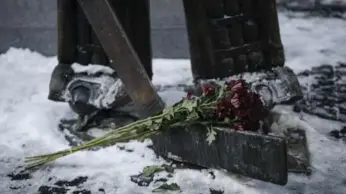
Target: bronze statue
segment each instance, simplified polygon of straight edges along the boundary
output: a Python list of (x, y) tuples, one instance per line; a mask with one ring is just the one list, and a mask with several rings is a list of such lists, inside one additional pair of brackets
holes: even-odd
[[(159, 98), (150, 81), (152, 77), (149, 8), (149, 0), (58, 0), (59, 4), (58, 21), (58, 57), (59, 63), (53, 71), (50, 84), (49, 99), (69, 103), (73, 111), (79, 115), (78, 122), (63, 121), (60, 126), (63, 129), (69, 129), (74, 135), (88, 139), (93, 138), (81, 132), (96, 125), (100, 126), (103, 120), (112, 119), (115, 124), (120, 112), (124, 111), (131, 120), (136, 120), (141, 116), (139, 111), (134, 111), (132, 103), (137, 107), (141, 105), (151, 112), (163, 108)], [(252, 83), (252, 89), (260, 93), (268, 109), (280, 103), (291, 103), (303, 97), (297, 78), (291, 69), (284, 67), (285, 58), (283, 46), (281, 41), (275, 0), (271, 0), (263, 2), (252, 0), (214, 0), (183, 0), (190, 51), (191, 67), (195, 85), (185, 87), (198, 94), (198, 85), (206, 79), (221, 79), (231, 77), (242, 78)], [(126, 69), (126, 58), (132, 67), (145, 70), (135, 84), (136, 79), (125, 79), (125, 75), (134, 77), (139, 74), (133, 69)], [(299, 164), (293, 156), (293, 162), (298, 163), (289, 170), (300, 168)], [(97, 15), (97, 11), (103, 11), (104, 20)], [(143, 82), (150, 82), (142, 87), (135, 86)], [(100, 10), (96, 11), (91, 9), (97, 5)], [(245, 135), (243, 141), (252, 140)], [(304, 170), (298, 169), (304, 172), (308, 171), (308, 167), (304, 166)], [(277, 139), (268, 137), (274, 144)], [(283, 166), (283, 171), (287, 172), (287, 166)], [(224, 157), (232, 157), (236, 152)], [(116, 39), (120, 45), (114, 45)], [(107, 27), (110, 23), (115, 28)], [(99, 71), (94, 69), (89, 71), (88, 68), (95, 68)], [(149, 102), (153, 102), (153, 109)], [(212, 161), (213, 165), (219, 161)], [(117, 26), (119, 20), (121, 25)], [(255, 148), (260, 149), (261, 145)]]

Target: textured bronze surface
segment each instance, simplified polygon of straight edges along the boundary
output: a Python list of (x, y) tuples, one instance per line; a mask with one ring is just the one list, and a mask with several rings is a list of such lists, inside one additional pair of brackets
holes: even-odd
[(156, 112), (162, 110), (163, 106), (163, 102), (154, 89), (149, 77), (144, 68), (139, 58), (125, 32), (123, 27), (118, 19), (114, 9), (111, 6), (108, 0), (78, 0), (78, 1), (97, 36), (110, 61), (110, 66), (115, 69), (123, 83), (127, 92), (143, 117), (147, 117)]
[[(185, 6), (185, 13), (190, 17), (186, 17), (187, 23), (187, 29), (192, 28), (192, 30), (188, 30), (192, 69), (195, 80), (200, 79), (221, 78), (245, 72), (254, 72), (275, 67), (284, 65), (285, 59), (283, 48), (280, 36), (279, 26), (277, 12), (274, 0), (256, 1), (258, 0), (223, 0), (211, 1), (205, 0), (199, 3), (197, 12), (197, 6)], [(211, 45), (204, 44), (196, 40), (211, 41)], [(203, 56), (204, 60), (200, 60)], [(197, 27), (196, 23), (200, 24)]]

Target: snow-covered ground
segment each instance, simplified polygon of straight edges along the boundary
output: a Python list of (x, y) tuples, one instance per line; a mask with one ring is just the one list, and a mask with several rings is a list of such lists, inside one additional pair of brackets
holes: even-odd
[(313, 9), (316, 8), (320, 8), (317, 6), (338, 6), (340, 10), (344, 10), (346, 5), (346, 1), (344, 0), (276, 0), (276, 1), (279, 5), (286, 4), (286, 6), (290, 7), (309, 8)]
[[(156, 157), (152, 150), (146, 147), (149, 143), (130, 142), (124, 145), (135, 151), (128, 153), (115, 146), (103, 149), (96, 152), (85, 151), (60, 159), (44, 169), (34, 173), (32, 179), (21, 181), (11, 181), (7, 175), (17, 167), (23, 164), (23, 157), (55, 151), (68, 147), (68, 143), (57, 129), (57, 125), (60, 118), (72, 114), (66, 104), (55, 103), (47, 100), (48, 86), (51, 71), (57, 63), (57, 58), (47, 58), (28, 50), (18, 49), (10, 49), (6, 54), (0, 55), (0, 194), (32, 194), (37, 193), (38, 187), (44, 184), (49, 185), (48, 178), (70, 180), (79, 176), (89, 176), (88, 180), (83, 184), (83, 188), (90, 190), (94, 193), (99, 193), (99, 188), (103, 188), (107, 194), (140, 194), (150, 193), (154, 186), (140, 187), (130, 181), (130, 176), (137, 174), (147, 165), (166, 163), (161, 159)], [(289, 193), (296, 194), (341, 194), (346, 193), (346, 151), (345, 143), (334, 140), (325, 135), (332, 129), (340, 129), (341, 123), (324, 120), (308, 115), (298, 115), (291, 112), (289, 107), (277, 107), (278, 111), (286, 112), (286, 116), (283, 122), (289, 125), (301, 125), (307, 130), (309, 148), (312, 155), (313, 174), (309, 177), (301, 175), (290, 174), (288, 184), (283, 187), (214, 170), (215, 180), (204, 170), (177, 170), (169, 181), (177, 183), (185, 194), (191, 194), (210, 193), (208, 188), (223, 189), (225, 194), (231, 194), (235, 193), (244, 194), (266, 193), (279, 194)], [(287, 65), (297, 72), (324, 63), (334, 63), (338, 61), (346, 61), (346, 21), (336, 19), (318, 18), (295, 18), (286, 14), (280, 14), (280, 19), (282, 38), (286, 51)], [(175, 84), (191, 82), (191, 73), (188, 60), (177, 60), (155, 59), (154, 64), (154, 83), (159, 84)], [(178, 100), (182, 94), (174, 90), (162, 94), (164, 99), (171, 102)], [(299, 121), (298, 116), (302, 116), (307, 122)], [(10, 190), (15, 186), (18, 190)]]

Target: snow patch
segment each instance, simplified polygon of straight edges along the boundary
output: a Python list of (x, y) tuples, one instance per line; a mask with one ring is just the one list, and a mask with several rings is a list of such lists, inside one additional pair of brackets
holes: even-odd
[(71, 66), (75, 73), (87, 73), (89, 75), (93, 75), (99, 73), (111, 74), (115, 72), (112, 68), (105, 66), (94, 64), (85, 65), (81, 65), (77, 63), (75, 63), (71, 65)]

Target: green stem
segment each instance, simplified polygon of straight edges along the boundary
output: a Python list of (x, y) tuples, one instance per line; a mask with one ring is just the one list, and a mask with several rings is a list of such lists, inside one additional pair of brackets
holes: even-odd
[[(167, 115), (173, 112), (167, 111), (155, 116), (149, 117), (145, 119), (137, 121), (125, 126), (116, 129), (106, 134), (102, 137), (96, 138), (77, 146), (50, 154), (45, 154), (26, 158), (26, 161), (32, 163), (27, 168), (34, 168), (55, 160), (64, 156), (69, 155), (73, 153), (91, 148), (97, 146), (103, 146), (116, 143), (123, 141), (127, 141), (132, 139), (143, 140), (161, 132), (160, 130), (152, 130), (148, 127), (151, 127), (144, 124), (149, 121), (153, 122), (157, 122), (157, 119), (163, 120)], [(206, 126), (211, 125), (229, 125), (230, 123), (215, 121), (198, 121), (197, 119), (193, 119), (188, 122), (179, 122), (180, 118), (171, 120), (164, 120), (164, 123), (160, 123), (160, 126), (183, 127), (189, 126), (193, 125), (198, 124)], [(198, 108), (204, 111), (215, 109), (216, 103), (217, 102), (213, 101), (205, 104), (201, 104)], [(173, 111), (175, 115), (186, 114), (186, 107), (177, 107)]]
[[(113, 131), (109, 132), (102, 137), (96, 138), (76, 147), (90, 147), (94, 145), (97, 145), (108, 139), (113, 137), (115, 135), (117, 136), (122, 135), (122, 134), (132, 130), (134, 126), (135, 127), (139, 126), (143, 123), (147, 122), (151, 120), (154, 120), (162, 118), (164, 114), (159, 114), (161, 115), (158, 115), (141, 120), (137, 121), (125, 126), (118, 128)], [(62, 154), (66, 152), (66, 151), (70, 151), (69, 152), (75, 148), (70, 148), (72, 149), (67, 149), (57, 152), (49, 154), (44, 154), (37, 156), (27, 157), (28, 160), (34, 159), (43, 158), (56, 155), (57, 154)]]

